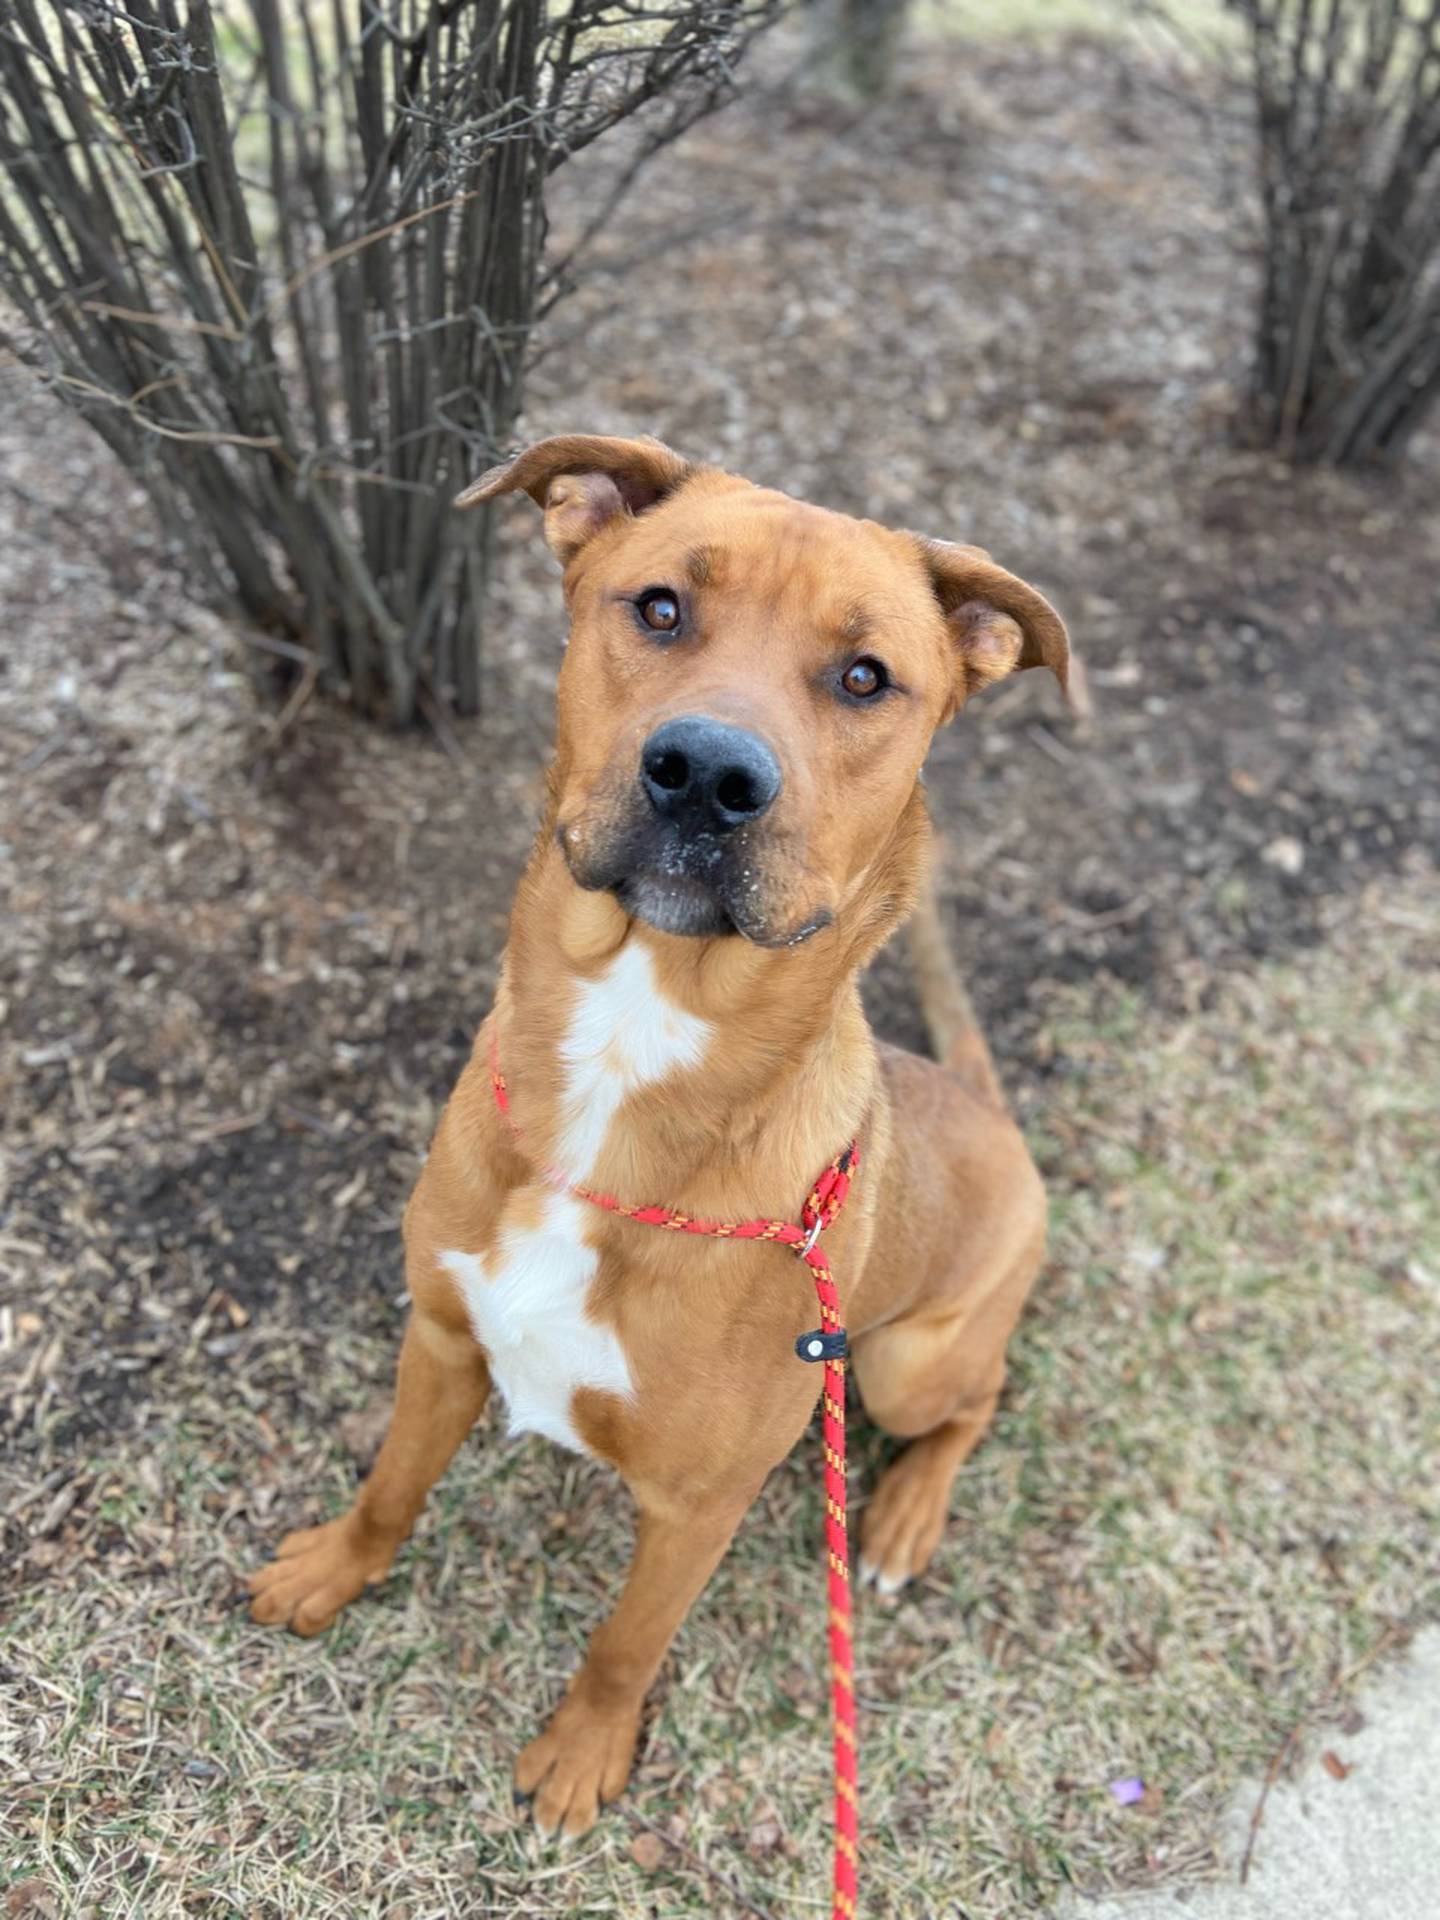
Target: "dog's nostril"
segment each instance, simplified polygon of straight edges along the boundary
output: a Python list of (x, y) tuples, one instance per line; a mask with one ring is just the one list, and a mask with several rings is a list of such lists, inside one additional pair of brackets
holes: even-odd
[(639, 770), (640, 782), (651, 806), (660, 817), (677, 825), (683, 835), (725, 834), (751, 823), (767, 812), (781, 788), (781, 769), (773, 751), (762, 739), (740, 728), (701, 715), (679, 716), (662, 724), (643, 745)]
[(646, 772), (652, 782), (666, 791), (677, 792), (685, 788), (690, 782), (690, 767), (686, 756), (678, 750), (670, 750), (661, 753), (647, 764)]
[(724, 773), (715, 788), (715, 797), (718, 803), (728, 814), (749, 814), (759, 810), (761, 803), (753, 781), (748, 773), (739, 769), (731, 769)]

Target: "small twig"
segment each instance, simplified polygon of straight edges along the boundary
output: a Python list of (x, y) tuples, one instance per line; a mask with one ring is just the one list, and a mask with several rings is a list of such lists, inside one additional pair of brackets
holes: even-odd
[(0, 484), (10, 495), (48, 518), (57, 519), (84, 534), (87, 539), (93, 539), (94, 529), (93, 515), (86, 515), (75, 508), (47, 500), (5, 475), (0, 475)]
[(722, 1889), (736, 1902), (759, 1920), (776, 1920), (776, 1916), (768, 1909), (751, 1899), (726, 1875), (708, 1863), (704, 1858), (630, 1806), (621, 1809), (628, 1820), (651, 1833)]
[(1270, 1793), (1305, 1723), (1306, 1715), (1301, 1715), (1292, 1725), (1272, 1759), (1250, 1820), (1246, 1843), (1239, 1871), (1239, 1882), (1242, 1887), (1247, 1883), (1254, 1850)]
[(224, 1117), (197, 1128), (189, 1135), (193, 1142), (207, 1142), (252, 1130), (267, 1123), (270, 1117), (268, 1111), (252, 1115), (242, 1114)]
[(446, 200), (429, 205), (329, 251), (304, 269), (285, 285), (264, 310), (264, 318), (270, 318), (313, 278), (330, 267), (422, 221), (433, 217), (477, 197), (479, 188), (459, 193)]
[(269, 720), (267, 736), (264, 746), (266, 751), (274, 751), (315, 691), (319, 677), (319, 663), (312, 659), (280, 711)]
[(241, 628), (237, 630), (237, 636), (242, 644), (301, 664), (308, 668), (320, 664), (319, 656), (312, 651), (297, 644), (260, 633)]
[(1073, 649), (1069, 660), (1065, 700), (1073, 720), (1076, 737), (1086, 738), (1092, 730), (1095, 713), (1090, 677), (1083, 657)]
[(1058, 909), (1060, 916), (1067, 924), (1088, 931), (1093, 931), (1126, 924), (1143, 917), (1150, 909), (1151, 902), (1147, 895), (1140, 894), (1116, 907), (1094, 913), (1083, 912), (1061, 902)]
[(416, 705), (434, 733), (437, 740), (447, 757), (468, 778), (474, 771), (466, 760), (458, 739), (443, 707), (426, 686), (422, 684), (416, 687)]
[(1318, 1701), (1298, 1715), (1272, 1760), (1250, 1819), (1246, 1843), (1239, 1870), (1239, 1883), (1243, 1887), (1247, 1882), (1260, 1827), (1264, 1817), (1269, 1795), (1301, 1733), (1310, 1720), (1324, 1711), (1340, 1693), (1408, 1630), (1403, 1623), (1391, 1622), (1367, 1653), (1335, 1679)]
[(1046, 727), (1036, 724), (1029, 727), (1027, 731), (1036, 744), (1050, 757), (1062, 765), (1067, 765), (1075, 759), (1073, 751), (1056, 738)]
[(211, 446), (233, 446), (272, 450), (280, 449), (283, 442), (275, 435), (251, 435), (211, 429), (179, 429), (165, 425), (140, 411), (136, 403), (151, 388), (147, 387), (128, 397), (113, 393), (98, 384), (72, 375), (26, 368), (43, 383), (53, 382), (100, 400), (124, 413), (145, 431), (172, 441)]
[(245, 340), (244, 332), (224, 324), (172, 313), (151, 313), (100, 300), (88, 299), (79, 303), (83, 310), (104, 317), (122, 320), (130, 324), (153, 327), (214, 337), (237, 343)]

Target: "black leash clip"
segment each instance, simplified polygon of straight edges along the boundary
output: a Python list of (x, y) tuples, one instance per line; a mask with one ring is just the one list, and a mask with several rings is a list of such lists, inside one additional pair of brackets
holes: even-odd
[(809, 1363), (846, 1359), (849, 1352), (846, 1332), (843, 1328), (830, 1332), (818, 1329), (801, 1335), (795, 1342), (795, 1351), (799, 1358)]

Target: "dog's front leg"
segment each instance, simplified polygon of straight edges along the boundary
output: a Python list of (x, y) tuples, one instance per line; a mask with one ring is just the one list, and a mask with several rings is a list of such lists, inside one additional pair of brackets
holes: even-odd
[(250, 1577), (251, 1615), (260, 1624), (287, 1624), (300, 1635), (314, 1635), (326, 1629), (345, 1605), (388, 1573), (397, 1549), (409, 1533), (429, 1491), (484, 1408), (491, 1387), (486, 1357), (467, 1331), (446, 1327), (417, 1306), (412, 1312), (401, 1347), (394, 1412), (381, 1451), (351, 1510), (333, 1521), (289, 1534), (281, 1543), (276, 1560)]
[(670, 1501), (648, 1504), (641, 1492), (635, 1559), (616, 1612), (594, 1633), (584, 1662), (545, 1731), (519, 1754), (515, 1777), (520, 1793), (535, 1795), (534, 1819), (543, 1832), (579, 1835), (593, 1824), (600, 1804), (619, 1796), (630, 1771), (644, 1699), (676, 1630), (723, 1556), (750, 1500), (704, 1504), (689, 1512)]

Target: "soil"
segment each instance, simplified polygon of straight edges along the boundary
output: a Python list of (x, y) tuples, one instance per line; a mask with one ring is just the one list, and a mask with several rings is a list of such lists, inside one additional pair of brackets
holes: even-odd
[[(656, 164), (557, 321), (531, 385), (526, 431), (649, 430), (687, 451), (836, 507), (987, 546), (1060, 605), (1088, 670), (1095, 717), (1081, 725), (1037, 674), (996, 690), (937, 742), (928, 771), (954, 940), (1024, 1113), (1065, 1063), (1045, 1038), (1045, 1010), (1059, 990), (1116, 975), (1164, 1007), (1202, 1003), (1215, 978), (1311, 940), (1325, 899), (1440, 847), (1440, 535), (1433, 436), (1399, 475), (1294, 474), (1233, 443), (1250, 292), (1234, 113), (1188, 114), (1170, 76), (1084, 44), (982, 51), (953, 42), (911, 56), (893, 99), (863, 117), (792, 97), (770, 78)], [(324, 1366), (333, 1326), (389, 1323), (400, 1286), (398, 1215), (433, 1121), (488, 1002), (514, 881), (533, 831), (562, 626), (558, 593), (524, 502), (501, 510), (501, 566), (481, 718), (434, 736), (388, 737), (316, 699), (280, 728), (255, 706), (244, 667), (254, 636), (188, 602), (138, 490), (83, 429), (12, 374), (0, 436), (0, 566), (9, 639), (0, 667), (0, 858), (7, 926), (0, 958), (0, 1079), (8, 1160), (0, 1230), (0, 1355), (15, 1466), (36, 1485), (56, 1484), (93, 1438), (153, 1415), (178, 1350), (246, 1397), (264, 1393), (267, 1339), (308, 1348), (310, 1402), (352, 1408), (358, 1387)], [(869, 986), (880, 1030), (919, 1043), (903, 968), (883, 958)], [(562, 245), (599, 189), (579, 168), (562, 180), (555, 224)], [(0, 1566), (27, 1579), (32, 1530), (12, 1518)], [(44, 1276), (45, 1339), (15, 1337)]]

